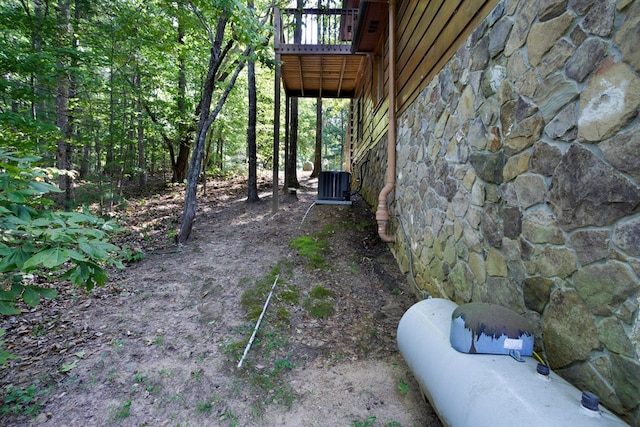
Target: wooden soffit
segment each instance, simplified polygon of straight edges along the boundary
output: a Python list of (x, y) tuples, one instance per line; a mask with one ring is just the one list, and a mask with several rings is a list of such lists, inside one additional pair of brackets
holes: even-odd
[(304, 97), (353, 98), (358, 81), (358, 75), (365, 59), (365, 55), (341, 54), (328, 54), (322, 53), (302, 55), (298, 54), (282, 54), (281, 55), (281, 67), (282, 79), (286, 93), (290, 96)]
[(358, 7), (358, 17), (355, 29), (351, 50), (353, 53), (360, 52), (364, 52), (368, 53), (375, 52), (378, 47), (388, 22), (388, 12), (389, 6), (387, 0), (369, 0), (357, 1), (358, 0), (349, 2), (349, 7)]

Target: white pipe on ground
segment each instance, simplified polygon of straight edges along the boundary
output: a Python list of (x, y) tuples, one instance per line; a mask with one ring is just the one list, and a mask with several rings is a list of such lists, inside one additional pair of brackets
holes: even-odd
[(404, 314), (398, 326), (397, 339), (399, 349), (426, 396), (444, 424), (453, 427), (495, 427), (532, 426), (540, 427), (577, 426), (581, 427), (628, 426), (624, 422), (605, 409), (595, 404), (595, 409), (588, 409), (581, 405), (581, 392), (553, 372), (546, 378), (536, 372), (537, 361), (527, 356), (523, 364), (506, 355), (460, 353), (450, 346), (450, 330), (453, 312), (458, 305), (450, 301), (442, 299), (426, 299), (415, 304)]

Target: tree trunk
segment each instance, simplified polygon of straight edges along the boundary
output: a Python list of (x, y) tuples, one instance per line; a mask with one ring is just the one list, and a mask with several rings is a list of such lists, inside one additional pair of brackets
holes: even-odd
[(105, 157), (104, 174), (113, 182), (115, 167), (114, 163), (115, 159), (114, 151), (115, 131), (115, 71), (115, 67), (113, 55), (115, 41), (112, 39), (112, 55), (110, 60), (111, 62), (109, 70), (109, 123), (108, 127), (109, 131), (109, 137), (105, 149)]
[[(195, 217), (197, 202), (197, 183), (205, 147), (207, 131), (219, 113), (236, 81), (239, 74), (246, 62), (243, 58), (239, 61), (224, 91), (219, 99), (215, 109), (211, 112), (211, 105), (218, 69), (233, 45), (232, 41), (227, 42), (223, 50), (224, 31), (228, 22), (230, 11), (226, 9), (218, 19), (215, 35), (212, 45), (207, 75), (203, 89), (201, 109), (196, 138), (187, 176), (187, 184), (185, 192), (185, 198), (181, 228), (177, 238), (177, 244), (185, 244), (190, 235)], [(243, 54), (245, 59), (248, 54), (248, 49)]]
[[(57, 66), (59, 70), (58, 75), (56, 99), (56, 126), (60, 129), (61, 133), (60, 137), (57, 142), (57, 149), (56, 153), (57, 167), (66, 171), (71, 171), (72, 167), (71, 160), (71, 145), (68, 140), (71, 138), (71, 127), (69, 121), (69, 106), (70, 76), (66, 71), (67, 67), (66, 62), (64, 57), (60, 57), (57, 62)], [(66, 42), (68, 42), (72, 33), (70, 26), (71, 25), (70, 12), (70, 0), (59, 0), (58, 5), (58, 25), (62, 40), (61, 47), (69, 47)], [(69, 173), (65, 173), (59, 176), (59, 188), (64, 191), (59, 195), (58, 204), (63, 207), (69, 208), (73, 197), (73, 186), (72, 175)]]
[[(255, 61), (249, 59), (248, 64), (248, 101), (249, 107), (248, 116), (247, 139), (248, 165), (248, 188), (247, 201), (252, 202), (261, 201), (258, 194), (257, 177), (257, 143), (256, 139), (257, 107), (256, 81), (255, 70)], [(248, 0), (247, 3), (249, 9), (253, 11), (254, 7), (254, 0)]]
[[(197, 201), (197, 182), (205, 147), (207, 132), (220, 112), (230, 92), (234, 86), (240, 72), (244, 67), (252, 48), (245, 49), (235, 64), (235, 68), (228, 81), (224, 90), (218, 100), (215, 109), (211, 112), (211, 106), (213, 91), (218, 78), (218, 71), (221, 65), (225, 60), (227, 55), (234, 45), (232, 40), (227, 41), (223, 49), (225, 29), (232, 11), (226, 8), (218, 19), (215, 33), (210, 33), (211, 49), (207, 75), (202, 94), (200, 114), (196, 139), (189, 167), (181, 228), (177, 238), (177, 244), (185, 244), (190, 235), (195, 217)], [(228, 70), (225, 70), (224, 76), (229, 76)], [(259, 25), (265, 25), (266, 19)]]
[(299, 188), (300, 186), (297, 176), (297, 163), (298, 129), (298, 97), (292, 97), (290, 101), (291, 102), (290, 119), (289, 153), (287, 157), (287, 162), (286, 166), (287, 170), (287, 180), (285, 188), (295, 188)]
[(315, 151), (314, 156), (314, 164), (313, 171), (311, 177), (317, 178), (322, 170), (322, 141), (323, 107), (322, 98), (317, 98), (316, 119)]
[[(191, 148), (191, 134), (189, 131), (189, 125), (186, 121), (187, 112), (186, 97), (186, 57), (185, 55), (186, 49), (180, 49), (178, 56), (178, 83), (177, 106), (179, 118), (178, 129), (178, 136), (179, 146), (178, 155), (174, 165), (172, 182), (183, 182), (187, 177), (187, 171), (189, 163), (189, 156)], [(184, 32), (182, 14), (179, 12), (177, 43), (182, 47), (184, 44)], [(182, 2), (178, 2), (179, 7), (182, 8)]]
[(217, 138), (216, 143), (216, 166), (222, 171), (224, 168), (223, 154), (224, 152), (224, 139), (222, 138), (222, 134), (221, 131)]
[(173, 172), (172, 182), (183, 182), (187, 177), (188, 170), (189, 166), (189, 154), (191, 150), (190, 134), (181, 134), (181, 138), (179, 145), (179, 149), (177, 158), (175, 162), (175, 166)]
[(138, 72), (136, 84), (138, 95), (136, 108), (137, 112), (137, 140), (138, 162), (138, 183), (140, 188), (145, 189), (147, 184), (147, 167), (144, 142), (144, 127), (142, 93), (141, 75)]
[[(316, 108), (316, 129), (315, 140), (314, 163), (313, 170), (311, 176), (313, 178), (317, 178), (322, 170), (322, 126), (323, 118), (322, 93), (317, 99)], [(325, 29), (325, 25), (317, 25), (317, 39), (322, 41), (321, 27)], [(318, 9), (322, 9), (322, 1), (318, 0)]]
[[(286, 161), (285, 167), (287, 171), (285, 185), (285, 191), (289, 188), (299, 188), (300, 186), (297, 176), (297, 162), (298, 128), (298, 98), (296, 97), (291, 98), (290, 125), (289, 148), (289, 152)], [(294, 43), (300, 43), (302, 39), (302, 15), (296, 13), (294, 35)], [(304, 0), (296, 0), (296, 6), (298, 10), (302, 10), (304, 6)]]
[(291, 99), (289, 95), (285, 94), (285, 123), (284, 148), (283, 146), (284, 154), (284, 187), (286, 192), (287, 183), (289, 182), (288, 176), (289, 174), (289, 158), (290, 154), (289, 151), (290, 129), (290, 115)]
[[(41, 68), (31, 74), (31, 83), (33, 94), (33, 99), (31, 102), (31, 119), (43, 121), (47, 121), (46, 106), (46, 90), (43, 83), (44, 77), (38, 73), (45, 72)], [(42, 53), (43, 47), (43, 35), (45, 20), (48, 14), (48, 3), (41, 0), (34, 0), (34, 12), (35, 24), (32, 33), (32, 38), (31, 42), (36, 54)], [(26, 11), (29, 15), (28, 7), (24, 1), (23, 5)]]

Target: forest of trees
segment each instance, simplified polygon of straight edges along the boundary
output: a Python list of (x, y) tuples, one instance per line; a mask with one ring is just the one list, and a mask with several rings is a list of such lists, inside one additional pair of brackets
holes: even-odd
[[(9, 314), (17, 297), (35, 305), (41, 296), (50, 296), (45, 289), (25, 285), (24, 278), (37, 271), (75, 266), (64, 274), (73, 282), (89, 288), (104, 281), (104, 263), (118, 263), (117, 248), (108, 243), (109, 222), (101, 216), (117, 207), (127, 186), (144, 189), (151, 181), (185, 183), (185, 213), (192, 202), (194, 214), (197, 185), (205, 177), (248, 176), (252, 157), (256, 169), (269, 169), (273, 163), (273, 110), (274, 62), (271, 21), (273, 6), (335, 7), (335, 1), (277, 2), (250, 0), (4, 0), (0, 5), (0, 162), (0, 313)], [(323, 114), (322, 153), (326, 168), (341, 169), (347, 101), (321, 102)], [(316, 133), (316, 109), (319, 99), (300, 99), (298, 114), (298, 154), (295, 165), (314, 160)], [(255, 104), (255, 138), (250, 137), (248, 105)], [(189, 236), (190, 228), (182, 228), (179, 235), (183, 243)], [(249, 97), (255, 80), (255, 101)], [(83, 204), (96, 207), (90, 212)]]

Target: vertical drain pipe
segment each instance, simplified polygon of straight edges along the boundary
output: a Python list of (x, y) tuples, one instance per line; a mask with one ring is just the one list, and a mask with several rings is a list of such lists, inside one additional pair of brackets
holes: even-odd
[(386, 183), (379, 195), (378, 202), (378, 207), (376, 213), (376, 220), (378, 224), (378, 234), (383, 241), (389, 243), (395, 242), (395, 236), (388, 235), (386, 229), (390, 218), (387, 197), (394, 188), (395, 184), (396, 150), (396, 96), (395, 41), (396, 13), (395, 0), (389, 0), (389, 50), (388, 54), (389, 58), (389, 113), (388, 136), (388, 153), (387, 162)]

